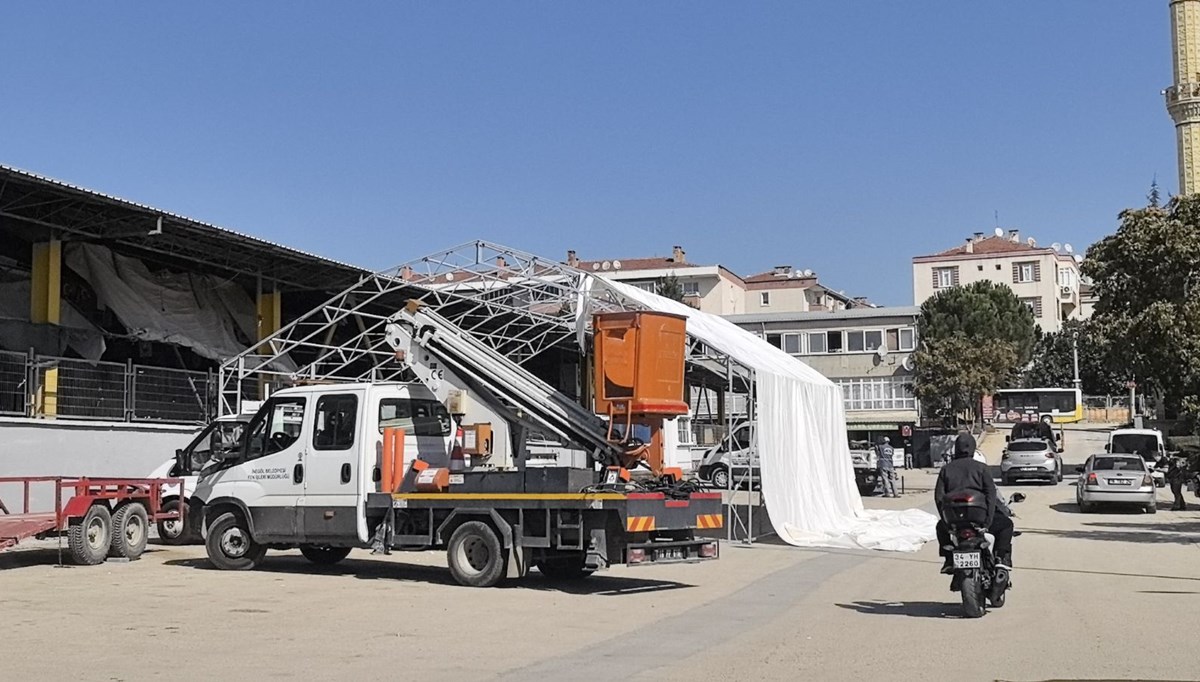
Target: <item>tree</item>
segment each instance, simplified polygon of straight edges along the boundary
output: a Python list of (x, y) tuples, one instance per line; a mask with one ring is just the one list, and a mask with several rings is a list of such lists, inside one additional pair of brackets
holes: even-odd
[(1005, 285), (982, 281), (965, 286), (946, 289), (922, 304), (918, 325), (921, 347), (915, 355), (914, 393), (922, 402), (928, 413), (946, 418), (966, 412), (974, 412), (983, 396), (1013, 381), (1031, 359), (1038, 332), (1032, 311)]
[(682, 285), (677, 277), (673, 272), (664, 277), (661, 277), (656, 280), (656, 288), (658, 295), (679, 302), (683, 302), (684, 298)]
[(1121, 359), (1124, 378), (1136, 380), (1140, 389), (1157, 394), (1168, 411), (1178, 410), (1190, 396), (1197, 395), (1200, 382), (1200, 195), (1174, 197), (1164, 206), (1122, 211), (1118, 231), (1090, 247), (1081, 272), (1092, 279), (1098, 298), (1094, 321), (1113, 342), (1113, 354)]
[(1078, 341), (1079, 373), (1082, 391), (1089, 395), (1110, 395), (1123, 393), (1123, 379), (1122, 372), (1114, 368), (1116, 358), (1112, 354), (1112, 345), (1102, 326), (1093, 320), (1068, 320), (1059, 332), (1043, 334), (1035, 346), (1032, 364), (1022, 375), (1022, 384), (1026, 387), (1073, 387), (1074, 377), (1074, 343)]

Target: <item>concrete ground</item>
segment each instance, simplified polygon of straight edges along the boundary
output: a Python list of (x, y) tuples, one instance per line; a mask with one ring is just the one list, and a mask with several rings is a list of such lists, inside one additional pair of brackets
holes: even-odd
[[(202, 547), (156, 547), (139, 562), (57, 569), (52, 545), (0, 554), (0, 621), (6, 625), (0, 646), (4, 679), (406, 679), (697, 679), (836, 680), (860, 678), (899, 680), (1192, 679), (1200, 678), (1187, 645), (1200, 603), (1200, 512), (1171, 513), (1164, 494), (1157, 515), (1111, 510), (1085, 516), (1077, 512), (1071, 474), (1064, 484), (1018, 486), (1030, 499), (1018, 506), (1015, 587), (1006, 606), (978, 620), (961, 620), (958, 595), (949, 591), (932, 544), (915, 554), (802, 550), (771, 543), (723, 547), (721, 560), (704, 564), (611, 570), (574, 585), (551, 584), (535, 574), (515, 586), (481, 590), (453, 585), (439, 553), (373, 557), (361, 551), (333, 569), (313, 567), (295, 552), (271, 554), (262, 570), (231, 574), (208, 569)], [(908, 495), (898, 500), (867, 499), (871, 508), (926, 505), (935, 473), (905, 472)], [(1102, 431), (1070, 430), (1066, 440), (1068, 472), (1105, 441)], [(1003, 438), (992, 437), (982, 447), (997, 464)]]

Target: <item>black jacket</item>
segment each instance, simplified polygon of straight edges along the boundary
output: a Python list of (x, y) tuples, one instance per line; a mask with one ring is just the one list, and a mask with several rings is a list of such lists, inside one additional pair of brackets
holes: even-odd
[(940, 514), (946, 497), (949, 493), (961, 490), (969, 490), (976, 491), (984, 495), (987, 502), (987, 525), (990, 526), (996, 510), (997, 490), (988, 465), (969, 457), (957, 457), (945, 465), (940, 472), (934, 490), (935, 503)]

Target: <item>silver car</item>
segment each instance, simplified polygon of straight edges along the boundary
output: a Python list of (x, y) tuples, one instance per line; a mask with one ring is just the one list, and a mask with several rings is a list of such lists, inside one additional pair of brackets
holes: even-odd
[(1020, 438), (1010, 440), (1005, 447), (1001, 462), (1001, 480), (1004, 485), (1010, 485), (1018, 480), (1025, 479), (1045, 480), (1053, 484), (1063, 481), (1063, 465), (1056, 443), (1039, 438)]
[(1076, 486), (1076, 499), (1081, 511), (1085, 513), (1093, 511), (1098, 504), (1114, 504), (1137, 505), (1149, 513), (1156, 513), (1157, 501), (1154, 481), (1143, 459), (1136, 455), (1097, 454), (1090, 457), (1084, 466), (1076, 469), (1080, 473)]

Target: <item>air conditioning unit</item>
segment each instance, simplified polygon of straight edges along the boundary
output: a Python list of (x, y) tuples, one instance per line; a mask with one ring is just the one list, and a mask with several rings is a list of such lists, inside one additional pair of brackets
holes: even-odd
[(1060, 288), (1060, 297), (1065, 298), (1069, 298), (1073, 295), (1074, 291), (1073, 287), (1069, 285), (1062, 285)]

